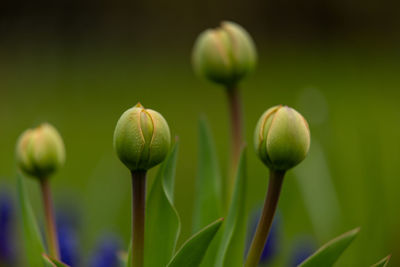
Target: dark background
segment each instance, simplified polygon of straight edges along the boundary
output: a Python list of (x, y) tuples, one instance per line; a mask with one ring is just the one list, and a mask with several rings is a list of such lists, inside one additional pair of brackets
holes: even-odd
[(73, 44), (78, 45), (93, 41), (100, 45), (111, 44), (117, 45), (130, 44), (155, 45), (159, 41), (175, 47), (182, 47), (193, 40), (200, 30), (215, 24), (222, 19), (230, 19), (241, 22), (245, 27), (251, 29), (254, 36), (263, 42), (292, 41), (315, 41), (331, 43), (368, 41), (373, 44), (384, 43), (388, 44), (399, 39), (398, 32), (400, 24), (398, 1), (335, 1), (331, 0), (319, 1), (315, 0), (305, 1), (160, 1), (153, 0), (147, 1), (81, 1), (77, 0), (65, 1), (37, 1), (33, 2), (5, 0), (0, 5), (0, 18), (2, 45), (26, 44), (26, 42), (53, 43), (65, 46)]

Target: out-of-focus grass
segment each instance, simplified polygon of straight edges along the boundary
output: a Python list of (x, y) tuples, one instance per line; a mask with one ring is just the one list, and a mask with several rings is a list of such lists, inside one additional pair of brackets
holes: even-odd
[[(134, 54), (123, 50), (63, 50), (55, 46), (41, 50), (12, 52), (2, 51), (4, 60), (0, 63), (0, 113), (1, 137), (0, 166), (1, 184), (15, 184), (14, 146), (18, 136), (24, 129), (44, 121), (52, 122), (62, 133), (67, 149), (67, 164), (52, 180), (56, 202), (79, 210), (82, 217), (81, 242), (84, 251), (89, 251), (100, 234), (107, 231), (118, 232), (127, 245), (130, 228), (130, 186), (129, 173), (115, 157), (112, 146), (113, 131), (117, 120), (123, 111), (140, 101), (145, 106), (160, 111), (168, 121), (173, 135), (178, 135), (181, 142), (177, 171), (176, 192), (176, 204), (183, 223), (181, 242), (190, 234), (197, 155), (197, 123), (200, 113), (206, 113), (215, 137), (222, 170), (226, 173), (229, 154), (228, 121), (224, 91), (193, 76), (189, 60), (189, 51), (160, 55), (145, 49)], [(253, 127), (264, 110), (273, 105), (282, 103), (295, 107), (309, 120), (313, 141), (319, 144), (327, 165), (326, 169), (332, 181), (341, 217), (335, 219), (334, 228), (330, 230), (332, 237), (356, 226), (361, 226), (361, 234), (341, 260), (339, 266), (366, 266), (389, 253), (398, 254), (400, 233), (399, 196), (400, 113), (398, 107), (400, 96), (399, 55), (390, 50), (347, 48), (307, 48), (294, 46), (261, 48), (259, 69), (242, 84), (248, 149), (249, 181), (248, 210), (262, 202), (267, 186), (267, 170), (253, 153), (252, 142)], [(282, 254), (289, 252), (296, 236), (307, 234), (314, 235), (320, 245), (328, 239), (314, 228), (294, 173), (290, 171), (284, 185), (280, 206), (284, 233)], [(32, 180), (28, 184), (35, 209), (40, 210), (38, 191)], [(309, 163), (303, 173), (314, 172)], [(393, 266), (400, 263), (393, 257)], [(155, 171), (150, 172), (150, 184)]]

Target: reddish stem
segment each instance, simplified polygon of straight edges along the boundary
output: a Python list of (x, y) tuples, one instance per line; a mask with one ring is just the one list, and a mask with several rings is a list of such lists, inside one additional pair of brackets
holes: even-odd
[(144, 261), (144, 242), (145, 220), (145, 211), (146, 189), (146, 171), (131, 171), (132, 177), (132, 267), (143, 267)]
[(277, 206), (280, 194), (285, 172), (283, 171), (276, 171), (270, 170), (270, 176), (267, 195), (265, 201), (261, 217), (258, 224), (257, 229), (250, 248), (245, 266), (246, 267), (257, 267), (269, 233), (275, 213)]
[(231, 159), (229, 181), (229, 186), (228, 199), (230, 199), (233, 189), (235, 175), (238, 165), (241, 149), (243, 145), (243, 132), (242, 105), (240, 97), (239, 90), (237, 86), (227, 87), (226, 93), (227, 92), (228, 101), (230, 113), (231, 127)]
[(51, 192), (49, 180), (48, 178), (44, 178), (40, 180), (43, 202), (46, 222), (46, 234), (47, 244), (49, 251), (50, 256), (56, 259), (59, 259), (59, 247), (56, 226), (54, 212)]

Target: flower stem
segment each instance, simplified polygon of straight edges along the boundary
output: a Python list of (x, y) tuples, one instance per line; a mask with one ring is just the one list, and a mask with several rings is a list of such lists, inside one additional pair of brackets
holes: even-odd
[(40, 183), (41, 189), (44, 208), (46, 223), (46, 234), (47, 244), (49, 251), (50, 256), (56, 259), (59, 259), (59, 247), (57, 234), (56, 227), (54, 212), (52, 198), (50, 187), (49, 180), (48, 178), (40, 179)]
[(267, 195), (265, 199), (264, 205), (261, 217), (247, 257), (245, 267), (256, 267), (258, 264), (269, 233), (273, 219), (277, 206), (280, 194), (285, 172), (283, 171), (276, 171), (270, 170), (270, 176)]
[(143, 267), (144, 257), (144, 241), (145, 219), (145, 211), (146, 189), (146, 171), (131, 171), (132, 177), (132, 267)]
[(229, 201), (233, 191), (235, 175), (236, 172), (241, 150), (243, 143), (243, 134), (242, 105), (238, 88), (235, 84), (235, 86), (228, 87), (226, 89), (229, 105), (231, 125), (231, 158), (229, 178), (228, 187), (228, 191), (227, 195)]

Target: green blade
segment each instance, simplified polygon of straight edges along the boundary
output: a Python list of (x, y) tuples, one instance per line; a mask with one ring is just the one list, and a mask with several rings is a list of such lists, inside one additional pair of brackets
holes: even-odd
[(43, 258), (45, 267), (69, 267), (69, 265), (65, 264), (60, 261), (53, 258), (45, 254), (42, 255)]
[(176, 254), (171, 261), (167, 266), (170, 267), (182, 267), (186, 266), (195, 267), (199, 266), (211, 242), (218, 231), (224, 219), (221, 218), (207, 226), (187, 240)]
[(390, 261), (391, 255), (388, 255), (377, 263), (371, 266), (372, 267), (385, 267), (387, 266), (389, 261)]
[(147, 200), (146, 209), (145, 236), (144, 266), (149, 267), (163, 267), (167, 265), (174, 253), (180, 229), (180, 220), (173, 203), (173, 194), (178, 145), (176, 143), (171, 152), (159, 170)]
[(220, 246), (217, 254), (216, 267), (242, 267), (243, 265), (245, 242), (246, 221), (247, 217), (245, 213), (245, 204), (246, 182), (246, 162), (245, 151), (243, 148), (240, 158), (236, 178), (234, 191), (231, 204), (226, 221), (226, 225), (224, 226), (224, 230)]
[[(196, 181), (196, 187), (194, 212), (193, 221), (193, 233), (195, 233), (210, 223), (214, 221), (222, 215), (221, 175), (218, 164), (218, 160), (211, 132), (205, 118), (201, 118), (199, 121), (198, 136), (198, 171)], [(211, 245), (203, 259), (201, 266), (206, 267), (214, 265), (220, 239), (220, 233), (213, 240)]]
[(24, 244), (27, 260), (28, 266), (34, 267), (43, 266), (43, 262), (42, 255), (45, 251), (40, 233), (37, 224), (36, 220), (29, 202), (28, 196), (25, 189), (22, 175), (18, 173), (17, 180), (17, 184), (18, 196), (21, 214), (22, 218), (23, 234)]
[(210, 130), (205, 119), (203, 117), (199, 122), (199, 129), (198, 133), (199, 137), (198, 158), (198, 171), (196, 185), (195, 204), (193, 222), (193, 232), (196, 232), (205, 226), (214, 221), (221, 216), (222, 204), (220, 182), (221, 184), (221, 176), (217, 162), (218, 160), (216, 155), (215, 146), (211, 136)]
[(325, 244), (312, 255), (299, 265), (299, 267), (317, 267), (324, 266), (328, 267), (333, 265), (354, 239), (358, 234), (360, 230), (359, 228), (356, 228), (339, 236)]
[(132, 246), (132, 240), (131, 238), (128, 249), (128, 253), (122, 257), (121, 262), (122, 260), (121, 266), (130, 267), (131, 267), (132, 263), (132, 252), (131, 254)]

